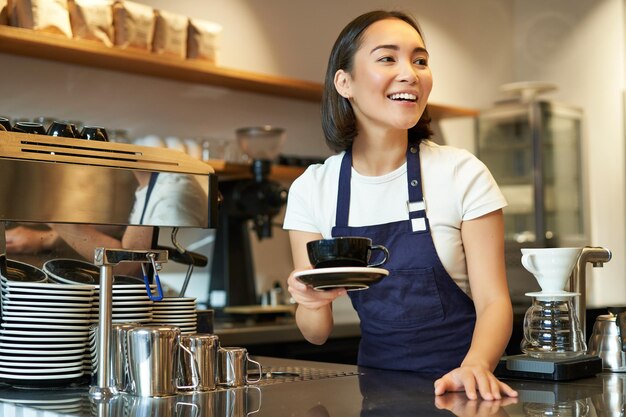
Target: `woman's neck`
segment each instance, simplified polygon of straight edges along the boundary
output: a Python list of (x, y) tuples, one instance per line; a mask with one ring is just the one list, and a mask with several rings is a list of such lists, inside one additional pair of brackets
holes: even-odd
[(408, 132), (406, 131), (389, 131), (383, 134), (369, 135), (366, 133), (361, 133), (354, 139), (352, 149), (352, 163), (353, 167), (359, 174), (367, 176), (378, 176), (386, 174), (393, 171), (402, 165), (406, 160), (406, 151), (408, 143)]

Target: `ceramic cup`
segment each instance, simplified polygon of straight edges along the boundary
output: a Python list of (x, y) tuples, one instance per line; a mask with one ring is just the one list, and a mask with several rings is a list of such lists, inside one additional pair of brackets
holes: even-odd
[(108, 135), (105, 129), (101, 127), (95, 126), (85, 126), (82, 130), (79, 136), (80, 138), (88, 140), (101, 141), (108, 142)]
[(0, 131), (11, 131), (12, 129), (12, 127), (9, 119), (5, 117), (1, 117), (0, 115)]
[(16, 122), (13, 126), (12, 130), (16, 132), (23, 133), (36, 134), (45, 135), (46, 131), (44, 127), (41, 123), (25, 122)]
[[(307, 243), (307, 250), (310, 262), (314, 268), (345, 267), (375, 267), (383, 265), (388, 260), (389, 254), (387, 248), (381, 245), (373, 245), (371, 239), (363, 237), (336, 237), (338, 238), (315, 240)], [(374, 263), (370, 263), (370, 258), (373, 251), (378, 251), (382, 252), (382, 258)]]
[(521, 249), (522, 255), (521, 261), (524, 268), (533, 274), (544, 292), (552, 292), (564, 290), (573, 268), (581, 252), (581, 248), (525, 248)]
[(76, 138), (78, 135), (75, 127), (72, 123), (64, 122), (54, 121), (48, 129), (47, 134), (48, 136), (52, 136), (72, 138)]

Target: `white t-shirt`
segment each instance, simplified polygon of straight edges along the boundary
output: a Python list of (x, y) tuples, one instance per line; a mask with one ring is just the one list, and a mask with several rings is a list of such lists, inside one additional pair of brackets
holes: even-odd
[[(469, 293), (468, 277), (460, 229), (462, 221), (471, 220), (506, 206), (506, 201), (487, 167), (470, 152), (448, 146), (441, 146), (429, 141), (423, 141), (420, 145), (420, 156), (423, 193), (432, 236), (436, 250), (446, 270), (464, 292)], [(323, 164), (312, 165), (291, 185), (283, 229), (319, 233), (325, 238), (330, 238), (335, 221), (340, 166), (344, 153), (329, 157)], [(407, 206), (408, 196), (407, 167), (405, 162), (400, 168), (381, 176), (362, 176), (352, 167), (350, 210), (348, 225), (353, 227), (375, 225), (409, 219)]]
[[(155, 184), (146, 207), (143, 224), (162, 226), (196, 226), (206, 220), (208, 213), (208, 197), (194, 176), (184, 174), (160, 173)], [(144, 208), (147, 191), (147, 186), (137, 188), (135, 195), (135, 202), (130, 217), (130, 224), (140, 224), (141, 216)]]

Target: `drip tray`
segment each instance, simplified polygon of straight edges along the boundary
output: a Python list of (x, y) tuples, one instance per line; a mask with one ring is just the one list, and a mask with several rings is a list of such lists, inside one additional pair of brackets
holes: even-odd
[[(293, 382), (317, 380), (349, 376), (354, 376), (359, 375), (359, 372), (351, 372), (323, 369), (303, 367), (290, 367), (263, 367), (262, 369), (263, 375), (261, 381), (255, 384), (256, 386), (270, 385), (288, 382)], [(253, 373), (249, 373), (248, 376), (254, 379), (258, 378), (258, 372)]]

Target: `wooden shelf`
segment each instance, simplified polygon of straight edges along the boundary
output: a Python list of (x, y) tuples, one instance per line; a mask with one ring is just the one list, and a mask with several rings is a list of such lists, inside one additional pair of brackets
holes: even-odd
[[(222, 160), (209, 160), (207, 162), (215, 171), (220, 181), (224, 181), (242, 179), (252, 178), (251, 165), (242, 163), (235, 163)], [(294, 180), (304, 172), (306, 168), (300, 167), (272, 164), (269, 178), (273, 180), (290, 182)]]
[[(26, 29), (0, 25), (0, 52), (104, 69), (193, 83), (209, 85), (247, 92), (263, 94), (314, 102), (320, 102), (322, 95), (322, 85), (318, 83), (271, 75), (250, 72), (220, 67), (203, 61), (167, 58), (148, 52), (121, 49), (113, 47), (109, 47), (93, 41), (71, 39), (58, 35), (49, 34)], [(435, 120), (447, 117), (476, 116), (478, 111), (471, 109), (429, 104), (430, 115)]]

